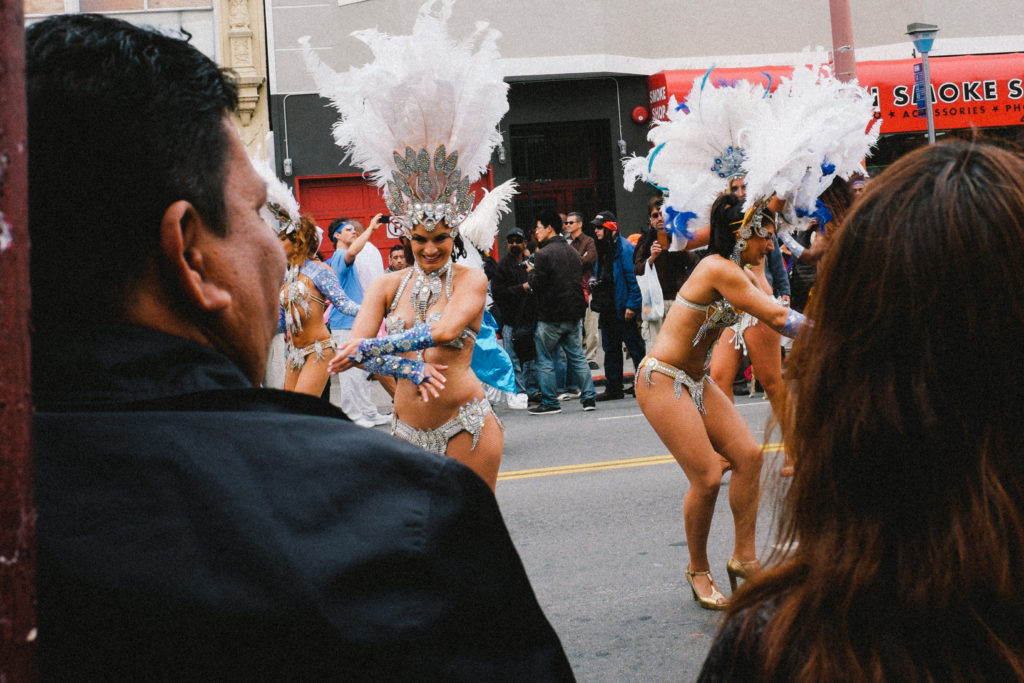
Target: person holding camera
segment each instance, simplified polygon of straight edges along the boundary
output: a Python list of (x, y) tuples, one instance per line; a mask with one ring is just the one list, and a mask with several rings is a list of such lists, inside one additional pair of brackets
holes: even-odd
[(595, 281), (591, 286), (591, 308), (598, 312), (604, 355), (606, 383), (605, 391), (597, 397), (598, 401), (624, 399), (622, 345), (625, 344), (635, 368), (639, 368), (646, 351), (638, 326), (642, 300), (641, 292), (635, 278), (633, 262), (634, 248), (630, 242), (620, 236), (614, 214), (609, 211), (601, 211), (593, 221), (598, 255)]
[(537, 296), (538, 321), (534, 339), (537, 355), (536, 369), (542, 397), (540, 405), (530, 408), (530, 414), (539, 415), (561, 413), (553, 358), (559, 348), (565, 353), (567, 364), (567, 385), (572, 377), (580, 391), (580, 401), (584, 411), (594, 410), (596, 393), (590, 371), (583, 352), (581, 339), (582, 319), (587, 306), (583, 291), (583, 262), (573, 247), (560, 236), (563, 221), (557, 212), (544, 210), (538, 217), (534, 235), (539, 244), (532, 265), (528, 264), (528, 286)]

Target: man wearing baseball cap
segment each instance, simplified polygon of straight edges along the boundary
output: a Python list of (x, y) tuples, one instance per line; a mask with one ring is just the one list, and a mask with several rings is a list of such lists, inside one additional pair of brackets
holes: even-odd
[[(635, 368), (639, 367), (646, 350), (639, 329), (639, 314), (642, 304), (642, 296), (634, 274), (633, 264), (634, 246), (620, 235), (614, 214), (609, 211), (601, 211), (593, 220), (598, 257), (595, 275), (598, 282), (603, 282), (610, 291), (605, 305), (598, 307), (592, 302), (592, 308), (599, 311), (599, 327), (601, 331), (606, 380), (605, 391), (595, 399), (601, 401), (620, 399), (624, 398), (622, 345), (625, 344)], [(595, 295), (594, 299), (603, 299)]]
[[(514, 226), (506, 235), (507, 253), (497, 264), (491, 284), (492, 295), (502, 322), (502, 339), (504, 347), (512, 361), (516, 379), (517, 393), (526, 394), (530, 397), (539, 397), (540, 391), (536, 376), (534, 363), (535, 351), (520, 358), (513, 344), (513, 332), (520, 324), (534, 316), (536, 304), (532, 299), (527, 282), (528, 274), (524, 257), (526, 253), (526, 237), (523, 230)], [(519, 348), (521, 352), (533, 350), (528, 346)]]

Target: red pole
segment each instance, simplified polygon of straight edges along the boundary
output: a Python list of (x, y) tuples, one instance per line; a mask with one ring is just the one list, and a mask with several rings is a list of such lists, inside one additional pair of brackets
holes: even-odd
[(856, 78), (856, 66), (852, 20), (849, 0), (829, 0), (829, 7), (833, 44), (833, 59), (835, 76), (841, 81), (849, 81)]
[(27, 203), (27, 137), (24, 71), (24, 20), (21, 0), (0, 0), (0, 312), (0, 488), (0, 681), (31, 682), (37, 680), (35, 590), (35, 534), (36, 514), (33, 495), (33, 466), (32, 462), (29, 321), (30, 302)]

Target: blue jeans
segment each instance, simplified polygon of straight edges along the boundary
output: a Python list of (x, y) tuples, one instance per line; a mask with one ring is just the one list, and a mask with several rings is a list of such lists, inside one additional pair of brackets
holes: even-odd
[(561, 393), (567, 390), (580, 390), (576, 384), (573, 376), (567, 374), (567, 361), (564, 349), (558, 347), (553, 356), (553, 361), (557, 392)]
[[(581, 340), (581, 321), (549, 322), (539, 321), (535, 332), (535, 344), (537, 352), (537, 374), (544, 406), (559, 406), (553, 357), (559, 348), (564, 350), (567, 366), (567, 384), (575, 384), (581, 391), (581, 402), (594, 399), (596, 394), (588, 363), (583, 352)], [(574, 382), (568, 378), (575, 378)]]
[(524, 393), (531, 397), (541, 393), (537, 380), (535, 366), (535, 361), (520, 362), (514, 350), (512, 342), (513, 328), (509, 325), (504, 325), (502, 331), (502, 343), (512, 362), (516, 381), (517, 393)]
[(638, 368), (646, 352), (644, 341), (640, 333), (636, 320), (626, 321), (613, 313), (600, 315), (599, 324), (601, 332), (604, 357), (606, 384), (606, 392), (614, 394), (623, 392), (623, 362), (622, 345), (625, 344), (635, 368)]

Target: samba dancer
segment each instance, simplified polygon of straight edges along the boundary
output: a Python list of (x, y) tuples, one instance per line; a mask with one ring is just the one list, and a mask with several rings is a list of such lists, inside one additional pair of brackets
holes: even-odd
[[(475, 208), (471, 183), (482, 175), (500, 138), (496, 125), (509, 107), (496, 44), (498, 33), (480, 25), (471, 39), (457, 43), (447, 32), (452, 3), (446, 2), (436, 14), (432, 2), (422, 6), (411, 36), (389, 36), (370, 30), (355, 34), (373, 50), (376, 60), (362, 68), (335, 75), (306, 45), (306, 61), (322, 92), (332, 100), (343, 116), (335, 128), (336, 140), (385, 192), (392, 222), (408, 236), (414, 260), (411, 268), (379, 278), (367, 292), (348, 343), (329, 366), (337, 373), (357, 363), (372, 373), (396, 378), (392, 434), (434, 452), (448, 455), (468, 465), (494, 490), (503, 447), (503, 429), (470, 365), (485, 306), (488, 280), (481, 270), (453, 263), (453, 255), (465, 255), (463, 237), (478, 250), (487, 251), (497, 230), (497, 221), (515, 192), (512, 180), (485, 195)], [(373, 338), (383, 321), (388, 336)]]
[[(744, 312), (784, 335), (795, 336), (805, 318), (779, 303), (759, 288), (756, 278), (743, 266), (759, 264), (774, 246), (773, 233), (784, 222), (779, 212), (812, 206), (820, 188), (829, 182), (823, 160), (833, 155), (832, 172), (855, 165), (835, 147), (840, 139), (847, 154), (863, 142), (866, 121), (858, 119), (866, 107), (870, 121), (870, 101), (860, 89), (835, 82), (819, 64), (795, 69), (793, 78), (780, 84), (784, 96), (773, 102), (768, 99), (769, 88), (743, 81), (719, 88), (708, 84), (710, 72), (693, 89), (683, 106), (670, 101), (669, 120), (656, 125), (648, 136), (655, 147), (648, 156), (629, 159), (624, 170), (627, 189), (642, 178), (667, 194), (663, 209), (676, 249), (695, 237), (688, 224), (703, 225), (710, 208), (710, 255), (700, 262), (680, 290), (659, 335), (638, 373), (637, 399), (646, 417), (683, 469), (690, 484), (684, 498), (683, 519), (690, 555), (686, 576), (695, 600), (706, 609), (723, 610), (728, 602), (714, 583), (707, 554), (707, 538), (722, 475), (716, 451), (733, 464), (729, 494), (735, 529), (734, 551), (726, 566), (732, 588), (761, 569), (754, 544), (762, 456), (760, 448), (733, 404), (707, 376), (712, 347), (723, 329), (738, 322)], [(723, 180), (745, 171), (749, 210), (735, 194), (716, 197)]]

